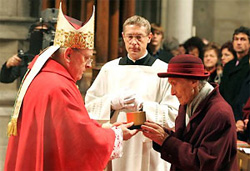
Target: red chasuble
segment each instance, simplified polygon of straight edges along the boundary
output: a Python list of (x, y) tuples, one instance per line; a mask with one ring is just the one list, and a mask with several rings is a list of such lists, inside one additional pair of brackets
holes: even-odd
[(73, 170), (104, 170), (112, 152), (115, 138), (114, 130), (101, 128), (99, 124), (90, 119), (83, 102), (82, 97), (74, 81), (65, 68), (51, 58), (44, 67), (31, 83), (24, 97), (21, 112), (18, 119), (18, 136), (10, 136), (7, 151), (5, 165), (5, 170), (11, 171), (16, 170)]

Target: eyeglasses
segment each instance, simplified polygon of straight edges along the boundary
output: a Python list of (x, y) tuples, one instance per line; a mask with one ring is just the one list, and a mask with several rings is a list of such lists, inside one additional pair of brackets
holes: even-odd
[(89, 59), (85, 60), (87, 65), (91, 65), (91, 64), (93, 61), (93, 59), (91, 58), (87, 58)]
[(125, 37), (128, 41), (132, 41), (135, 37), (136, 41), (142, 42), (140, 41), (144, 40), (142, 39), (148, 36), (142, 35), (132, 35), (128, 34), (130, 35), (125, 35)]
[(75, 49), (75, 51), (82, 55), (83, 56), (84, 56), (86, 64), (88, 65), (92, 65), (90, 64), (94, 61), (93, 60), (91, 57), (87, 58), (85, 57), (87, 56), (83, 55), (80, 51), (77, 50), (79, 49)]

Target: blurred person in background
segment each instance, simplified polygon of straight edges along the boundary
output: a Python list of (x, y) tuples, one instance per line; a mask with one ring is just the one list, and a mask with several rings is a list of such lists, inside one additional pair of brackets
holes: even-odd
[(201, 38), (197, 37), (192, 37), (190, 38), (184, 42), (184, 45), (183, 43), (185, 50), (186, 48), (186, 53), (189, 54), (194, 55), (192, 56), (199, 57), (202, 61), (203, 59), (203, 49), (205, 45), (202, 40)]
[(183, 44), (180, 44), (178, 48), (179, 55), (181, 55), (186, 54), (186, 50)]
[[(233, 109), (238, 119), (236, 123), (237, 130), (237, 134), (239, 139), (245, 141), (249, 141), (250, 136), (249, 133), (250, 128), (247, 129), (247, 127), (249, 119), (250, 100), (250, 71), (248, 75), (244, 80), (243, 82), (234, 106)], [(249, 68), (250, 66), (250, 57), (249, 59)]]
[(55, 30), (53, 25), (49, 23), (41, 21), (35, 23), (30, 26), (29, 31), (28, 39), (29, 41), (29, 48), (27, 52), (23, 52), (23, 50), (19, 50), (17, 55), (16, 53), (6, 61), (2, 66), (0, 76), (0, 82), (5, 83), (11, 83), (20, 77), (20, 81), (21, 81), (25, 74), (27, 70), (27, 68), (29, 64), (37, 54), (39, 54), (41, 50), (53, 44), (54, 34)]
[(162, 46), (162, 44), (164, 37), (164, 32), (163, 27), (162, 27), (158, 24), (152, 23), (151, 26), (152, 37), (150, 42), (147, 47), (147, 49), (149, 53), (150, 54), (157, 59), (159, 59), (167, 63), (169, 62), (169, 61), (173, 56), (170, 52), (165, 50)]
[(250, 98), (248, 98), (248, 99), (242, 110), (242, 120), (238, 120), (236, 125), (237, 129), (237, 134), (240, 134), (237, 136), (240, 136), (240, 140), (242, 141), (246, 141), (246, 142), (250, 143), (250, 121), (249, 123), (250, 115)]
[(165, 38), (163, 42), (163, 47), (166, 51), (170, 52), (173, 56), (175, 56), (179, 55), (179, 42), (175, 37), (171, 37), (169, 36)]
[(223, 66), (220, 60), (216, 65), (216, 70), (217, 76), (215, 78), (215, 82), (219, 84), (220, 84), (222, 75), (223, 75)]
[(228, 41), (226, 42), (222, 45), (220, 50), (221, 56), (221, 62), (223, 66), (224, 67), (226, 63), (227, 63), (235, 58), (236, 58), (236, 53), (233, 47), (233, 45), (231, 41)]
[(208, 79), (208, 82), (213, 83), (217, 82), (218, 78), (217, 71), (217, 63), (219, 63), (220, 59), (219, 60), (220, 51), (218, 46), (214, 43), (207, 43), (209, 44), (205, 45), (203, 50), (204, 52), (203, 62), (206, 70), (207, 71), (211, 74), (210, 75)]
[(244, 113), (243, 118), (244, 125), (243, 129), (245, 136), (245, 141), (249, 143), (250, 143), (250, 121), (249, 123), (250, 117), (250, 99), (249, 97), (244, 107), (243, 108), (243, 115)]
[[(236, 58), (230, 61), (224, 66), (223, 73), (220, 86), (220, 91), (225, 100), (230, 104), (234, 112), (235, 119), (237, 128), (241, 127), (245, 124), (241, 121), (243, 120), (242, 112), (242, 108), (246, 102), (249, 97), (249, 93), (250, 89), (249, 88), (248, 83), (250, 72), (249, 60), (250, 56), (250, 29), (246, 27), (242, 26), (234, 30), (232, 38), (233, 47), (236, 52)], [(241, 134), (242, 133), (238, 132), (238, 139), (242, 140)], [(245, 93), (241, 91), (246, 91)], [(242, 87), (247, 87), (245, 88)]]

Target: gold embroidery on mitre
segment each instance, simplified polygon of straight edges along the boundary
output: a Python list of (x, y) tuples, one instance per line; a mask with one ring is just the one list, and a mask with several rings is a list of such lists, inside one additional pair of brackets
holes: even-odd
[(54, 41), (54, 45), (58, 45), (61, 47), (68, 47), (82, 49), (94, 49), (94, 34), (90, 32), (90, 31), (86, 33), (70, 31), (68, 32), (63, 29), (59, 30), (57, 30), (56, 33)]
[(93, 11), (91, 16), (89, 20), (83, 25), (83, 23), (82, 22), (77, 20), (70, 17), (66, 17), (63, 13), (62, 9), (62, 5), (60, 2), (56, 32), (54, 41), (54, 45), (58, 45), (61, 47), (66, 48), (71, 47), (69, 48), (88, 49), (94, 49), (94, 24), (95, 8), (93, 5)]

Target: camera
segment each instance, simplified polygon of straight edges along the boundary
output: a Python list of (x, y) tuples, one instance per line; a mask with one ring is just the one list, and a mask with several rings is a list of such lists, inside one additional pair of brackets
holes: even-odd
[(53, 24), (46, 22), (45, 23), (41, 17), (39, 21), (31, 25), (29, 32), (29, 39), (28, 39), (30, 44), (29, 51), (30, 54), (36, 55), (40, 53), (40, 51), (48, 47), (49, 46), (53, 45), (53, 43), (55, 35), (55, 29)]
[(49, 46), (53, 45), (55, 35), (55, 31), (53, 30), (49, 30), (47, 33), (43, 34), (43, 36), (42, 49), (43, 49)]
[(21, 58), (22, 61), (27, 64), (29, 62), (28, 59), (29, 61), (28, 57), (28, 55), (27, 57), (22, 49), (19, 49), (18, 52), (17, 56), (20, 58)]
[(25, 54), (24, 52), (21, 48), (20, 50), (19, 48), (17, 56), (20, 58), (21, 58), (22, 62), (21, 66), (22, 65), (29, 66), (27, 65), (31, 62), (29, 61), (32, 61), (35, 55), (28, 53), (26, 52)]

